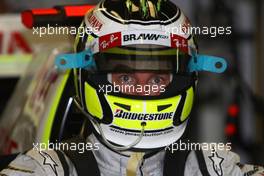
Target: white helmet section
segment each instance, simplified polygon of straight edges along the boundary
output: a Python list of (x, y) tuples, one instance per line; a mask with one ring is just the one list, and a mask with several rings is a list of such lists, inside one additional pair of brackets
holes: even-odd
[[(175, 126), (171, 128), (149, 133), (148, 132), (143, 134), (143, 137), (137, 145), (133, 146), (133, 148), (142, 149), (151, 149), (164, 147), (169, 145), (178, 140), (183, 134), (186, 128), (188, 121), (187, 119), (184, 123), (178, 126)], [(100, 125), (105, 136), (107, 140), (111, 142), (121, 146), (125, 146), (129, 145), (134, 141), (136, 141), (140, 134), (140, 133), (132, 131), (126, 131), (118, 129), (110, 128), (109, 129), (109, 125), (101, 124)], [(100, 133), (96, 125), (94, 125), (95, 128), (98, 133), (99, 135)], [(118, 133), (119, 135), (116, 134)]]
[[(108, 48), (118, 46), (118, 45), (123, 46), (133, 44), (153, 44), (162, 45), (170, 47), (182, 49), (191, 55), (190, 49), (196, 50), (196, 47), (194, 43), (193, 38), (187, 31), (190, 26), (190, 23), (187, 17), (183, 14), (179, 8), (173, 17), (164, 21), (158, 20), (160, 19), (150, 21), (136, 20), (132, 19), (130, 20), (126, 20), (118, 18), (118, 14), (113, 13), (109, 13), (104, 6), (103, 2), (93, 9), (86, 14), (84, 21), (87, 28), (91, 29), (95, 28), (97, 32), (95, 35), (98, 37), (93, 40), (87, 40), (86, 49), (90, 48), (95, 53)], [(111, 45), (114, 43), (114, 46)]]

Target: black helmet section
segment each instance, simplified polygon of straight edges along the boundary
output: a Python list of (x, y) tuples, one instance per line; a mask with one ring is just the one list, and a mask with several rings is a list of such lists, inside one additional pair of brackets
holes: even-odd
[(100, 4), (100, 7), (104, 8), (103, 14), (115, 21), (123, 24), (132, 23), (145, 24), (140, 22), (141, 21), (146, 21), (149, 26), (150, 22), (152, 24), (168, 24), (173, 22), (179, 18), (181, 13), (179, 9), (176, 5), (169, 1), (165, 0), (106, 0)]

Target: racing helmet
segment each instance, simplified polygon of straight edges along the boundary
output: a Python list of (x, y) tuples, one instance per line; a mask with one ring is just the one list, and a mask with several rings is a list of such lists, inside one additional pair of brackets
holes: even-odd
[[(56, 64), (61, 68), (74, 68), (77, 77), (79, 106), (83, 113), (90, 119), (99, 138), (110, 147), (117, 150), (138, 149), (152, 149), (164, 147), (178, 140), (184, 133), (193, 104), (197, 79), (197, 71), (205, 70), (215, 72), (222, 72), (226, 66), (222, 58), (199, 55), (197, 46), (193, 35), (187, 31), (190, 26), (189, 20), (177, 6), (168, 0), (104, 0), (86, 14), (81, 26), (90, 32), (81, 35), (77, 35), (75, 45), (76, 54), (63, 54), (56, 58)], [(169, 80), (162, 85), (157, 84), (157, 81), (140, 84), (136, 80), (132, 83), (128, 81), (131, 77), (125, 77), (137, 74), (137, 78), (142, 78), (147, 73), (154, 75), (166, 75)], [(121, 83), (113, 79), (122, 77)], [(126, 87), (128, 82), (132, 91)], [(153, 93), (153, 86), (158, 93)]]

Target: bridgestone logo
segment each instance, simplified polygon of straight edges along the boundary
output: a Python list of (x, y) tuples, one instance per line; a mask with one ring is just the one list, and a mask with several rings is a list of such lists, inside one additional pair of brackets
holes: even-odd
[(131, 120), (146, 120), (144, 121), (150, 120), (148, 121), (153, 120), (163, 120), (172, 119), (173, 117), (173, 112), (166, 113), (152, 114), (134, 113), (124, 112), (123, 110), (117, 109), (114, 115), (114, 117), (119, 118)]
[(138, 35), (134, 34), (124, 35), (123, 37), (123, 41), (129, 41), (144, 40), (155, 40), (157, 41), (159, 39), (168, 39), (168, 36), (164, 35), (156, 34), (148, 34), (142, 33)]

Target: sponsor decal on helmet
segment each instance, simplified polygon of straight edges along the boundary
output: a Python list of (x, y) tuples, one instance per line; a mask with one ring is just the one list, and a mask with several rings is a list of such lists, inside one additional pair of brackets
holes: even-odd
[(184, 38), (178, 35), (172, 34), (171, 35), (171, 47), (176, 48), (178, 48), (182, 51), (186, 53), (188, 53), (188, 44), (187, 39)]
[(124, 112), (124, 111), (120, 109), (116, 109), (115, 114), (114, 112), (114, 117), (119, 118), (131, 120), (146, 120), (144, 121), (150, 120), (148, 121), (153, 120), (165, 120), (172, 119), (173, 117), (173, 112), (163, 113), (158, 113), (154, 114), (150, 113), (136, 113)]
[(163, 31), (156, 31), (142, 30), (140, 30), (135, 31), (123, 31), (122, 34), (122, 43), (123, 45), (138, 44), (153, 44), (162, 45), (170, 47), (170, 35), (165, 34)]
[(127, 41), (142, 40), (155, 40), (157, 41), (159, 39), (167, 39), (170, 37), (168, 36), (159, 34), (149, 33), (142, 33), (138, 34), (133, 34), (123, 35), (123, 41)]
[(100, 31), (101, 27), (102, 29), (103, 23), (100, 21), (99, 21), (93, 13), (89, 13), (87, 17), (87, 19), (89, 23), (91, 26), (92, 27), (95, 29), (97, 30), (95, 31)]
[[(142, 135), (145, 137), (155, 137), (168, 134), (173, 132), (173, 129), (169, 128), (165, 129), (161, 129), (163, 130), (156, 129), (158, 130), (144, 131), (146, 132)], [(119, 128), (115, 126), (111, 126), (110, 129), (112, 132), (124, 135), (131, 136), (138, 136), (140, 135), (140, 131), (133, 131), (126, 129), (119, 129)]]
[(105, 35), (99, 38), (99, 49), (100, 51), (110, 48), (117, 46), (121, 46), (121, 32), (116, 32), (118, 33), (114, 33), (106, 35)]
[[(99, 51), (102, 51), (111, 48), (119, 46), (124, 46), (136, 44), (149, 44), (160, 45), (174, 48), (178, 48), (183, 52), (188, 53), (188, 42), (185, 38), (175, 34), (166, 35), (163, 31), (155, 31), (151, 32), (144, 30), (140, 30), (142, 31), (124, 31), (113, 33), (112, 33), (105, 35), (99, 37), (99, 41), (97, 41), (99, 46)], [(98, 52), (96, 49), (93, 51), (94, 53)]]

